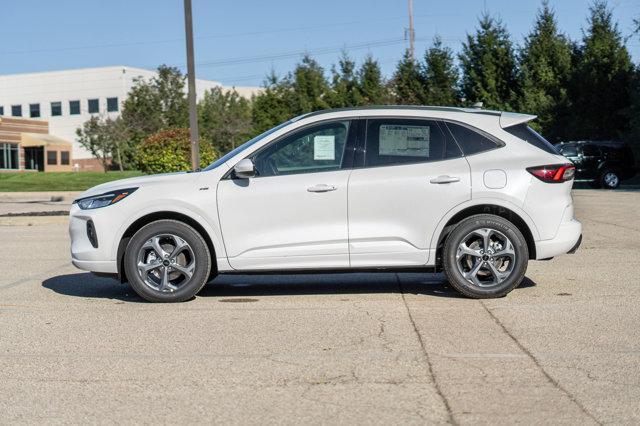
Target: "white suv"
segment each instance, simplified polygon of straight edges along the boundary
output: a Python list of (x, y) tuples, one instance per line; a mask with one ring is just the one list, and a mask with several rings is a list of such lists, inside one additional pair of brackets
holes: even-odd
[(581, 223), (574, 219), (571, 193), (574, 167), (526, 123), (536, 116), (474, 109), (430, 107), (371, 107), (313, 112), (281, 124), (233, 150), (202, 171), (140, 177), (103, 184), (90, 189), (74, 202), (70, 214), (71, 253), (73, 262), (78, 268), (104, 274), (116, 274), (146, 300), (164, 302), (190, 300), (215, 274), (247, 271), (340, 270), (421, 268), (444, 271), (450, 284), (466, 296), (477, 298), (502, 297), (521, 283), (530, 259), (545, 259), (576, 250), (581, 240)]

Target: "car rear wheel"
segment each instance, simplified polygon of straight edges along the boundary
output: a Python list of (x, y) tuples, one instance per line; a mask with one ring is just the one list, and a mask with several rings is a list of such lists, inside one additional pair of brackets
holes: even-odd
[(615, 189), (619, 186), (620, 182), (620, 178), (617, 172), (610, 170), (606, 170), (602, 175), (601, 180), (601, 184), (603, 188), (608, 189)]
[(491, 298), (502, 297), (518, 286), (524, 277), (528, 263), (528, 250), (526, 242), (522, 234), (514, 224), (501, 217), (488, 214), (482, 214), (469, 217), (458, 224), (448, 236), (445, 242), (443, 257), (445, 274), (450, 284), (458, 291), (464, 295), (472, 298)]
[(188, 300), (194, 297), (206, 283), (211, 269), (211, 257), (207, 244), (201, 235), (193, 228), (185, 223), (173, 220), (159, 220), (143, 227), (133, 236), (128, 245), (125, 254), (125, 268), (129, 282), (138, 295), (150, 302), (180, 302)]

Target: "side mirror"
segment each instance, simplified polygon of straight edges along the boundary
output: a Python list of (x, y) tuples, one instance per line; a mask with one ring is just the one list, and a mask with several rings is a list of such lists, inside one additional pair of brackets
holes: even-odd
[(237, 163), (234, 167), (234, 173), (237, 178), (244, 179), (250, 178), (255, 176), (255, 168), (252, 159), (243, 159)]

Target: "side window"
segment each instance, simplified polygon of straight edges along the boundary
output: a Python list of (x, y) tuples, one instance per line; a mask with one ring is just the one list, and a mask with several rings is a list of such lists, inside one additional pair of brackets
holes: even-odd
[(562, 146), (560, 150), (561, 154), (565, 156), (566, 157), (575, 157), (578, 155), (576, 146), (574, 145), (569, 145), (565, 146)]
[(268, 176), (285, 175), (339, 170), (341, 168), (350, 127), (350, 121), (342, 121), (322, 124), (298, 131), (270, 145), (255, 156), (254, 162), (258, 176)]
[(588, 157), (595, 156), (599, 156), (600, 152), (599, 148), (593, 145), (584, 145), (582, 148), (582, 152), (583, 156)]
[(465, 155), (469, 155), (497, 148), (499, 145), (495, 142), (477, 131), (471, 129), (471, 128), (455, 123), (447, 122), (446, 124), (455, 140), (461, 148)]
[(446, 138), (439, 125), (436, 121), (415, 119), (372, 119), (367, 121), (365, 163), (365, 167), (370, 167), (436, 161), (461, 156), (455, 144), (448, 146)]

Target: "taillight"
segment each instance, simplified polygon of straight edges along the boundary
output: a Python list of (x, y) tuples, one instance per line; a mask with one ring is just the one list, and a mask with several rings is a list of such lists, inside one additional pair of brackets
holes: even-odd
[(539, 179), (544, 182), (551, 183), (561, 183), (573, 179), (575, 174), (575, 167), (571, 164), (563, 164), (547, 165), (526, 168), (527, 171)]

